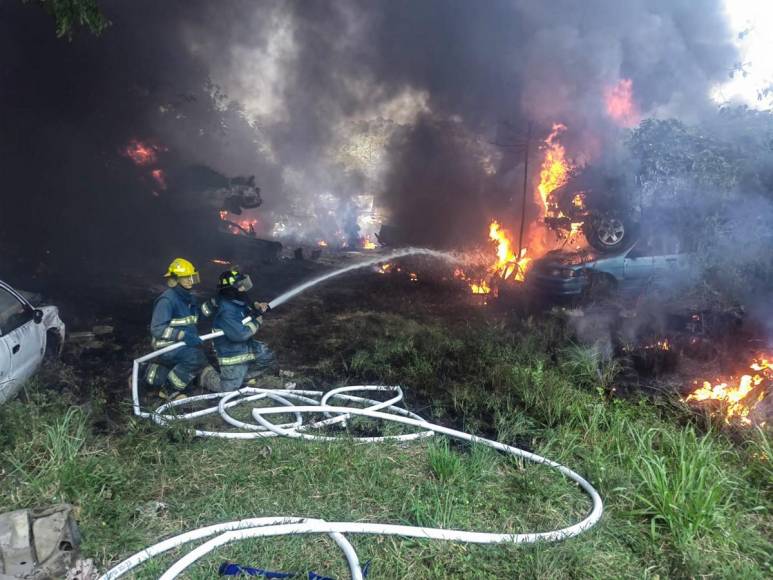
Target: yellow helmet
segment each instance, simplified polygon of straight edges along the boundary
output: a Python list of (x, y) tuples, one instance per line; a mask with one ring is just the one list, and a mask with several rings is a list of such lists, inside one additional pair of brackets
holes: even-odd
[(191, 277), (196, 281), (198, 281), (199, 275), (194, 266), (190, 261), (182, 258), (175, 258), (169, 266), (165, 277), (172, 277), (176, 278), (187, 277)]

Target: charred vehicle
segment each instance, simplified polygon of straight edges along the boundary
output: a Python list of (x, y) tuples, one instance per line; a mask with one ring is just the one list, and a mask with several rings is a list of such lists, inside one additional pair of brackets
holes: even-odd
[(166, 205), (165, 212), (171, 216), (179, 216), (172, 220), (179, 225), (176, 237), (186, 241), (186, 248), (193, 248), (199, 255), (215, 258), (227, 257), (231, 259), (243, 261), (253, 259), (260, 261), (273, 261), (277, 259), (282, 248), (281, 242), (259, 239), (254, 227), (255, 220), (240, 219), (244, 211), (259, 208), (262, 204), (261, 190), (255, 183), (255, 176), (240, 176), (230, 178), (206, 166), (197, 165), (170, 172), (167, 195), (159, 200)]
[(563, 186), (550, 193), (546, 201), (548, 207), (544, 225), (564, 236), (581, 229), (589, 245), (600, 252), (607, 253), (618, 252), (631, 245), (639, 234), (641, 208), (632, 200), (629, 192), (633, 189), (626, 179), (621, 177), (609, 177), (599, 170), (592, 168), (587, 168), (573, 177)]
[(59, 316), (57, 306), (44, 306), (36, 308), (20, 293), (0, 280), (0, 404), (14, 396), (26, 380), (33, 375), (46, 355), (59, 355), (65, 336), (65, 326)]

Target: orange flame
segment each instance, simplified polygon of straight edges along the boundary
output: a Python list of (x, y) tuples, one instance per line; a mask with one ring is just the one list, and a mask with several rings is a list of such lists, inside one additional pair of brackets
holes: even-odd
[(546, 214), (550, 213), (549, 194), (558, 188), (562, 186), (568, 181), (572, 167), (566, 157), (566, 152), (564, 146), (557, 141), (559, 135), (568, 128), (564, 125), (559, 123), (555, 123), (550, 134), (545, 141), (545, 155), (540, 173), (540, 182), (538, 188), (538, 192)]
[(511, 242), (506, 233), (497, 221), (492, 221), (490, 225), (489, 234), (490, 240), (497, 242), (497, 262), (491, 267), (492, 271), (504, 279), (508, 279), (512, 276), (514, 281), (523, 282), (525, 278), (526, 271), (531, 260), (531, 258), (526, 257), (526, 247), (521, 250), (521, 255), (517, 257), (514, 253), (511, 247)]
[(662, 340), (659, 340), (653, 344), (645, 345), (644, 348), (646, 350), (650, 350), (671, 351), (671, 344), (667, 338)]
[(242, 228), (242, 233), (246, 232), (253, 235), (255, 234), (255, 227), (258, 223), (258, 219), (245, 219), (237, 221), (238, 225)]
[(637, 126), (641, 119), (641, 115), (633, 99), (633, 83), (631, 79), (621, 79), (616, 85), (608, 87), (604, 90), (604, 95), (607, 113), (613, 120), (618, 125), (625, 128), (631, 128)]
[(712, 400), (720, 403), (722, 415), (726, 424), (730, 424), (734, 422), (746, 425), (752, 424), (749, 415), (754, 408), (766, 395), (766, 388), (757, 388), (765, 382), (773, 381), (773, 364), (766, 356), (761, 356), (749, 366), (756, 373), (743, 375), (737, 380), (731, 377), (731, 381), (713, 384), (709, 381), (703, 381), (702, 386), (698, 388), (683, 401), (688, 402), (692, 401), (699, 402)]
[(366, 250), (372, 250), (377, 248), (376, 244), (368, 238), (364, 238), (362, 242), (362, 248)]
[(471, 283), (470, 286), (473, 294), (489, 294), (491, 291), (491, 289), (487, 282), (484, 280), (479, 284)]
[(157, 160), (157, 152), (160, 147), (144, 143), (136, 139), (132, 139), (122, 152), (131, 159), (136, 165), (143, 166), (149, 165), (155, 163)]
[[(473, 280), (460, 270), (455, 271), (455, 277), (466, 281), (474, 294), (487, 294), (492, 292), (492, 276), (516, 282), (524, 282), (529, 267), (533, 259), (550, 249), (532, 227), (528, 245), (533, 246), (530, 256), (527, 247), (521, 248), (517, 256), (514, 250), (513, 237), (503, 229), (498, 221), (494, 219), (489, 226), (489, 239), (496, 243), (496, 261), (489, 267), (487, 276), (478, 280)], [(551, 132), (545, 140), (542, 148), (544, 155), (540, 171), (540, 182), (533, 196), (541, 209), (541, 218), (566, 218), (551, 197), (551, 193), (566, 184), (576, 166), (567, 158), (566, 149), (559, 141), (560, 135), (568, 129), (564, 124), (554, 123)], [(583, 193), (577, 193), (572, 200), (573, 205), (580, 210), (584, 209), (585, 199)], [(571, 222), (569, 238), (573, 239), (581, 230), (583, 222)], [(535, 254), (534, 246), (538, 247)]]
[(324, 240), (319, 240), (316, 244), (320, 247), (327, 247), (328, 245), (328, 243)]
[(491, 279), (496, 276), (504, 280), (511, 280), (517, 282), (524, 282), (527, 270), (532, 259), (526, 256), (526, 248), (522, 249), (519, 257), (514, 254), (511, 240), (507, 233), (495, 219), (489, 225), (489, 237), (491, 241), (496, 242), (496, 261), (488, 267), (487, 275), (478, 279), (471, 279), (462, 269), (458, 268), (454, 271), (454, 277), (467, 282), (472, 294), (492, 294)]

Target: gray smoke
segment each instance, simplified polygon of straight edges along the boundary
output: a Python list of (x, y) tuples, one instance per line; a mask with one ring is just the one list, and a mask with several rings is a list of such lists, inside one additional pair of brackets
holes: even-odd
[(566, 146), (578, 155), (599, 158), (619, 140), (619, 130), (604, 112), (604, 90), (624, 78), (631, 79), (640, 113), (699, 118), (712, 107), (707, 98), (709, 86), (728, 75), (735, 58), (719, 0), (554, 1), (340, 0), (336, 2), (228, 0), (108, 1), (101, 3), (113, 24), (100, 39), (80, 33), (71, 44), (54, 38), (52, 22), (37, 6), (6, 0), (0, 6), (0, 45), (4, 76), (0, 105), (3, 109), (0, 160), (6, 171), (1, 227), (8, 237), (34, 224), (60, 235), (79, 257), (84, 246), (103, 252), (108, 238), (136, 253), (157, 252), (156, 241), (136, 240), (136, 222), (158, 233), (186, 208), (185, 193), (172, 191), (157, 198), (139, 190), (136, 172), (117, 151), (131, 138), (154, 139), (166, 146), (165, 162), (173, 169), (202, 164), (226, 175), (255, 174), (265, 202), (260, 213), (263, 231), (310, 238), (351, 233), (351, 219), (334, 215), (369, 206), (370, 195), (415, 242), (450, 245), (484, 232), (487, 219), (505, 209), (516, 223), (519, 206), (513, 202), (521, 181), (518, 147), (509, 147), (533, 120), (537, 136), (543, 137), (554, 122), (566, 123)]
[[(580, 160), (596, 160), (612, 152), (621, 135), (605, 111), (604, 92), (622, 79), (632, 79), (636, 103), (642, 115), (677, 116), (696, 121), (715, 107), (708, 99), (709, 88), (730, 72), (736, 59), (720, 0), (643, 1), (620, 3), (609, 0), (536, 2), (499, 0), (485, 3), (446, 0), (358, 2), (352, 0), (333, 3), (283, 2), (234, 2), (213, 6), (184, 26), (187, 44), (207, 65), (213, 76), (259, 128), (260, 149), (278, 162), (270, 185), (276, 193), (269, 206), (295, 215), (315, 196), (326, 192), (342, 198), (360, 193), (374, 194), (411, 242), (453, 245), (485, 230), (486, 220), (505, 209), (518, 221), (512, 200), (520, 185), (518, 151), (491, 144), (518, 140), (530, 120), (536, 124), (535, 134), (542, 138), (556, 121), (570, 126), (566, 138), (569, 150)], [(512, 129), (502, 138), (503, 122)]]

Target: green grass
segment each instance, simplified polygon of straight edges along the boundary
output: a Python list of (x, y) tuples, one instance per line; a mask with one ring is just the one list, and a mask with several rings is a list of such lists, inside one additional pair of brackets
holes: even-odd
[[(483, 319), (458, 324), (423, 322), (391, 313), (353, 312), (331, 322), (306, 366), (310, 373), (342, 382), (403, 384), (408, 406), (428, 418), (532, 450), (575, 469), (596, 486), (606, 505), (601, 524), (579, 538), (556, 544), (529, 546), (477, 546), (379, 536), (351, 536), (362, 560), (373, 560), (372, 578), (439, 578), (678, 577), (765, 578), (773, 574), (770, 434), (756, 429), (737, 437), (709, 428), (669, 401), (615, 399), (608, 395), (614, 386), (615, 366), (567, 342), (558, 321), (529, 319), (490, 323)], [(334, 521), (360, 521), (447, 527), (481, 531), (516, 532), (554, 529), (580, 520), (590, 506), (585, 494), (553, 470), (505, 457), (483, 447), (436, 438), (411, 444), (355, 445), (351, 441), (323, 444), (286, 440), (235, 442), (191, 439), (180, 430), (165, 430), (131, 418), (127, 404), (122, 431), (108, 435), (94, 431), (91, 414), (63, 396), (47, 393), (43, 384), (0, 409), (0, 510), (63, 501), (78, 505), (85, 553), (106, 566), (163, 537), (201, 525), (246, 517), (285, 515), (318, 517)], [(312, 571), (347, 578), (344, 562), (329, 538), (313, 536), (250, 541), (226, 547), (202, 562), (188, 575), (192, 578), (211, 578), (224, 559), (278, 570)], [(155, 578), (182, 550), (145, 566), (138, 577)], [(152, 502), (167, 506), (157, 514)]]

